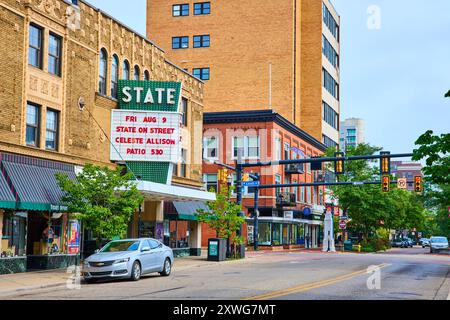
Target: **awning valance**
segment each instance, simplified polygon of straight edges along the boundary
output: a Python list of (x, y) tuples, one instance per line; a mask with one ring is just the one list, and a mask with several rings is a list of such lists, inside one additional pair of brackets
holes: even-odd
[(51, 211), (55, 208), (61, 208), (61, 200), (64, 194), (59, 186), (55, 175), (58, 173), (65, 174), (72, 179), (76, 178), (74, 167), (71, 165), (28, 157), (8, 154), (2, 154), (1, 166), (3, 175), (6, 179), (10, 188), (17, 196), (16, 198), (17, 202), (16, 209), (21, 210)]
[(169, 185), (152, 182), (144, 181), (138, 181), (137, 186), (138, 190), (142, 192), (146, 200), (155, 201), (212, 201), (216, 200), (216, 194), (196, 189), (172, 185)]

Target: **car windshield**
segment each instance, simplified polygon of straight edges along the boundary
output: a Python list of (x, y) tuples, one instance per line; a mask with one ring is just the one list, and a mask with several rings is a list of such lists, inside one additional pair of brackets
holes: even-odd
[(431, 241), (431, 242), (436, 243), (448, 243), (448, 242), (447, 238), (443, 237), (434, 237), (436, 238), (432, 238)]
[(134, 251), (138, 250), (140, 242), (141, 241), (114, 241), (109, 243), (104, 247), (102, 249), (100, 252), (117, 252)]

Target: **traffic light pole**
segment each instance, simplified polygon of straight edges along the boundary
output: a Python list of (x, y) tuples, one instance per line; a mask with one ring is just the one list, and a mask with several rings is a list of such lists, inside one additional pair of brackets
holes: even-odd
[(311, 163), (316, 162), (326, 162), (345, 161), (368, 160), (373, 160), (385, 158), (398, 158), (411, 157), (414, 155), (411, 153), (406, 153), (404, 154), (399, 154), (379, 155), (357, 156), (330, 157), (320, 158), (295, 159), (287, 160), (281, 160), (262, 162), (256, 162), (242, 163), (242, 168), (269, 166), (281, 165), (292, 164)]
[[(257, 187), (254, 193), (254, 227), (253, 234), (254, 246), (254, 250), (257, 251), (258, 250), (259, 242), (259, 192), (261, 191)], [(259, 175), (257, 173), (258, 178), (258, 182), (259, 180)]]
[[(242, 190), (243, 184), (242, 186), (243, 181), (242, 180), (243, 172), (242, 153), (242, 149), (238, 149), (238, 157), (236, 163), (236, 171), (237, 177), (236, 186), (237, 188), (236, 193), (237, 195), (236, 200), (237, 204), (241, 206), (241, 210), (240, 211), (239, 216), (243, 216), (244, 214), (242, 208)], [(241, 236), (243, 232), (243, 227), (241, 224), (240, 228), (237, 233), (237, 236)]]

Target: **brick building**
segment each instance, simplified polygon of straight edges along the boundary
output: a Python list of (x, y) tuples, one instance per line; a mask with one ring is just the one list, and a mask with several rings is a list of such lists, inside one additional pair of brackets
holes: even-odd
[[(0, 36), (3, 44), (0, 48), (1, 77), (0, 92), (0, 171), (0, 254), (15, 257), (14, 261), (0, 258), (0, 272), (25, 271), (27, 262), (29, 268), (56, 267), (66, 264), (71, 258), (67, 235), (79, 227), (61, 203), (61, 193), (54, 177), (54, 172), (63, 172), (72, 177), (87, 163), (112, 167), (116, 165), (110, 161), (110, 145), (111, 111), (118, 107), (117, 92), (118, 79), (168, 81), (183, 83), (179, 109), (182, 114), (182, 161), (174, 167), (171, 185), (140, 181), (139, 187), (146, 199), (142, 207), (141, 235), (153, 236), (159, 223), (164, 226), (164, 241), (186, 253), (198, 254), (200, 246), (200, 226), (185, 212), (178, 212), (174, 204), (180, 209), (186, 201), (212, 200), (215, 195), (202, 191), (201, 152), (204, 83), (167, 60), (165, 52), (152, 42), (98, 9), (82, 1), (42, 0), (0, 0)], [(137, 236), (137, 213), (130, 227), (129, 236)], [(49, 253), (58, 253), (60, 258), (51, 260)], [(177, 229), (184, 230), (184, 234), (177, 233)], [(185, 214), (185, 219), (180, 219), (180, 214)]]
[[(218, 190), (220, 184), (218, 180), (218, 171), (221, 167), (213, 163), (216, 161), (234, 166), (239, 149), (243, 151), (244, 158), (246, 162), (295, 159), (319, 156), (326, 150), (325, 145), (294, 125), (278, 113), (270, 110), (254, 110), (252, 111), (218, 112), (204, 114), (204, 143), (203, 156), (206, 160), (203, 166), (205, 188)], [(270, 248), (300, 246), (305, 246), (305, 238), (311, 241), (307, 246), (318, 247), (321, 243), (325, 193), (323, 187), (299, 187), (272, 189), (261, 189), (259, 200), (259, 245), (263, 248)], [(309, 183), (323, 181), (324, 177), (322, 171), (311, 170), (311, 164), (299, 165), (293, 165), (266, 167), (255, 167), (252, 172), (260, 175), (262, 184)], [(243, 194), (243, 206), (248, 219), (244, 233), (247, 237), (249, 246), (253, 243), (253, 227), (254, 189), (245, 186)], [(216, 236), (214, 231), (210, 230), (204, 224), (202, 232), (202, 245), (207, 246), (207, 239)], [(230, 198), (235, 201), (236, 195), (231, 193)], [(233, 178), (230, 182), (235, 180), (235, 174)]]
[(391, 174), (396, 178), (406, 178), (408, 182), (407, 189), (410, 191), (414, 191), (414, 177), (418, 176), (423, 177), (422, 168), (423, 170), (422, 164), (414, 162), (402, 161), (391, 161)]
[(167, 49), (168, 56), (172, 58), (184, 69), (205, 81), (205, 112), (262, 109), (272, 109), (329, 147), (336, 147), (339, 143), (339, 125), (340, 103), (339, 91), (340, 75), (339, 67), (340, 47), (340, 18), (329, 0), (245, 0), (226, 0), (211, 1), (187, 0), (183, 1), (167, 0), (147, 0), (147, 35)]

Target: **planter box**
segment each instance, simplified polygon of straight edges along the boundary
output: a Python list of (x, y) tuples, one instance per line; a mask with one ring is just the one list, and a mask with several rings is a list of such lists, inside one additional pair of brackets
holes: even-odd
[(38, 270), (44, 270), (63, 269), (73, 265), (79, 265), (80, 261), (80, 255), (46, 255), (42, 256), (27, 256), (27, 271)]
[(0, 258), (0, 274), (5, 274), (22, 273), (27, 271), (27, 257), (13, 257), (11, 258)]

